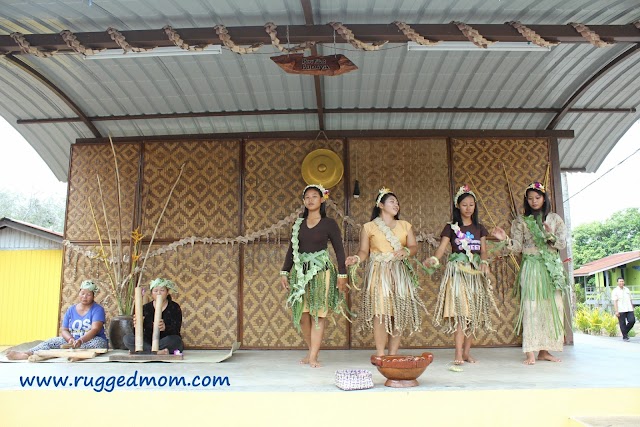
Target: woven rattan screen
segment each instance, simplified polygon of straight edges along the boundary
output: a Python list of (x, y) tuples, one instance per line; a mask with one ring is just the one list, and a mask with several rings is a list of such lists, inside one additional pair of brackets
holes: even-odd
[[(487, 139), (459, 140), (431, 139), (269, 140), (235, 141), (179, 141), (116, 145), (121, 179), (123, 229), (127, 237), (136, 220), (148, 240), (182, 163), (185, 170), (160, 224), (153, 249), (166, 248), (173, 242), (189, 237), (228, 238), (263, 231), (261, 238), (246, 244), (189, 244), (173, 246), (148, 260), (145, 281), (163, 275), (176, 281), (181, 291), (174, 299), (183, 307), (183, 336), (189, 348), (224, 348), (239, 338), (247, 348), (302, 348), (304, 342), (291, 323), (290, 313), (284, 305), (285, 293), (280, 288), (278, 275), (290, 237), (290, 225), (279, 229), (275, 225), (301, 206), (301, 191), (305, 185), (300, 172), (303, 158), (317, 148), (331, 149), (343, 160), (350, 183), (344, 180), (330, 191), (337, 208), (358, 224), (368, 222), (378, 188), (389, 186), (401, 201), (401, 217), (412, 224), (415, 232), (427, 238), (437, 237), (451, 215), (451, 189), (468, 182), (479, 196), (480, 221), (490, 230), (494, 223), (508, 230), (511, 219), (509, 184), (515, 193), (519, 210), (522, 204), (521, 191), (532, 179), (544, 180), (549, 162), (548, 140)], [(76, 249), (96, 250), (97, 236), (88, 204), (89, 197), (96, 208), (98, 191), (96, 175), (100, 175), (108, 219), (115, 222), (117, 206), (111, 146), (100, 144), (73, 146), (65, 237), (77, 246), (65, 250), (61, 311), (75, 301), (79, 283), (86, 278), (106, 279), (101, 264)], [(519, 343), (512, 331), (518, 303), (511, 292), (515, 277), (511, 261), (502, 258), (491, 265), (498, 282), (495, 291), (502, 317), (494, 319), (498, 332), (478, 336), (478, 345), (511, 345)], [(424, 316), (423, 331), (403, 338), (402, 347), (427, 347), (452, 346), (452, 337), (436, 331), (431, 320), (440, 279), (439, 273), (431, 277), (421, 276), (422, 297), (431, 313)], [(336, 323), (329, 322), (323, 345), (328, 348), (364, 348), (373, 346), (372, 333), (361, 331), (358, 319), (352, 324), (335, 317)], [(349, 225), (333, 208), (327, 211), (345, 231), (345, 250), (352, 255), (358, 248), (359, 228)], [(420, 243), (419, 259), (423, 259), (435, 250), (429, 242)], [(355, 290), (349, 297), (352, 308), (357, 312), (361, 296)], [(357, 200), (350, 196), (355, 179), (359, 179), (361, 195)], [(113, 300), (104, 302), (110, 316), (116, 314)], [(98, 295), (98, 301), (104, 301), (106, 292)], [(345, 209), (347, 193), (349, 209)]]

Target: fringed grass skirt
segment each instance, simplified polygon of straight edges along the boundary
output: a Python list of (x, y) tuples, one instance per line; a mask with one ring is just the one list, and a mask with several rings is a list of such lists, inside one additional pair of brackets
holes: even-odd
[(450, 259), (444, 272), (438, 296), (436, 308), (433, 319), (435, 325), (441, 328), (444, 333), (454, 333), (459, 325), (466, 336), (475, 335), (480, 329), (490, 333), (494, 331), (490, 312), (493, 308), (499, 314), (488, 280), (484, 274), (474, 268), (470, 263)]
[(564, 336), (564, 309), (561, 292), (555, 289), (555, 287), (540, 255), (524, 254), (518, 279), (520, 287), (521, 297), (520, 313), (516, 327), (518, 333), (522, 328), (523, 338), (523, 352), (529, 352), (542, 350), (557, 351), (562, 351)]
[(392, 261), (378, 261), (371, 259), (365, 268), (363, 296), (360, 315), (363, 320), (362, 329), (373, 329), (374, 316), (379, 316), (378, 322), (384, 322), (386, 332), (394, 336), (401, 335), (407, 329), (410, 334), (420, 330), (422, 321), (421, 312), (427, 310), (419, 295), (419, 288), (416, 273), (406, 266), (404, 262), (396, 260)]
[[(302, 299), (294, 301), (291, 305), (294, 326), (299, 330), (302, 313), (307, 312), (314, 318), (317, 324), (319, 318), (326, 317), (330, 311), (337, 313), (346, 317), (346, 313), (348, 313), (346, 302), (344, 295), (340, 293), (337, 287), (337, 272), (336, 268), (331, 262), (325, 263), (326, 269), (318, 271), (305, 286), (305, 291)], [(294, 283), (297, 279), (297, 272), (294, 267), (291, 271), (290, 283)], [(294, 287), (290, 286), (290, 295), (293, 291)]]

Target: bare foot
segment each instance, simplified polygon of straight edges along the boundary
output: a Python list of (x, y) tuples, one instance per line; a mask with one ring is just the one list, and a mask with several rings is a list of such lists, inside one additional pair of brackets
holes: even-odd
[(544, 360), (554, 362), (561, 362), (561, 359), (555, 357), (545, 350), (541, 350), (538, 355), (538, 360)]
[(300, 359), (299, 363), (302, 364), (309, 364), (309, 360), (310, 358), (308, 354), (302, 359)]
[(453, 362), (454, 365), (463, 365), (465, 363), (464, 360), (460, 359), (455, 359)]
[(7, 352), (6, 356), (8, 360), (26, 360), (34, 353), (26, 352), (12, 351), (14, 350)]
[(463, 356), (463, 360), (469, 363), (475, 363), (477, 362), (476, 359), (475, 359), (469, 355), (465, 355), (467, 356)]
[(311, 368), (317, 368), (322, 366), (318, 360), (309, 360), (309, 364)]
[(533, 352), (526, 352), (526, 358), (523, 363), (526, 365), (533, 365), (535, 364), (535, 360)]
[(167, 355), (169, 354), (169, 350), (166, 348), (164, 349), (158, 350), (156, 354), (159, 355)]

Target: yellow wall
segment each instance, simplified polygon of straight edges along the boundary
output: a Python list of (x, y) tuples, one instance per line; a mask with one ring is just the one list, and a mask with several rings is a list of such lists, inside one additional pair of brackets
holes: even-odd
[(62, 250), (5, 250), (0, 252), (0, 345), (12, 345), (24, 342), (47, 339), (58, 335), (58, 310), (60, 298), (60, 284), (62, 260)]

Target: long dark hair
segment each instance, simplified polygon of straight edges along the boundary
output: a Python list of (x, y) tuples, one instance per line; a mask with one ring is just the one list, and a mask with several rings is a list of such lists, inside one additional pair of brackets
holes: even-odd
[(529, 188), (526, 192), (524, 198), (524, 215), (527, 216), (535, 214), (535, 213), (531, 207), (528, 202), (528, 195), (530, 191), (536, 192), (542, 196), (544, 200), (542, 208), (539, 210), (542, 215), (542, 221), (545, 221), (550, 211), (550, 202), (547, 194), (537, 189)]
[[(471, 218), (473, 225), (478, 226), (479, 224), (478, 206), (477, 201), (473, 195), (469, 193), (462, 193), (456, 201), (458, 206), (466, 197), (470, 197), (474, 198), (475, 208)], [(454, 205), (453, 210), (453, 218), (452, 222), (456, 223), (460, 226), (464, 225), (463, 223), (460, 209)]]
[[(308, 191), (313, 190), (315, 190), (319, 194), (322, 201), (320, 208), (320, 212), (321, 218), (325, 218), (326, 216), (326, 203), (325, 203), (323, 198), (324, 196), (318, 188), (314, 187), (310, 187), (304, 192), (303, 197), (304, 199), (304, 197)], [(305, 206), (302, 218), (307, 218), (309, 213), (308, 209)]]
[[(374, 207), (372, 211), (371, 218), (370, 220), (372, 221), (376, 218), (380, 216), (381, 210), (378, 206), (378, 203), (384, 203), (391, 196), (395, 197), (398, 200), (397, 196), (393, 193), (389, 192), (389, 193), (384, 194), (380, 200)], [(394, 219), (399, 220), (399, 213), (397, 213), (394, 217)], [(376, 194), (376, 201), (378, 196)]]

